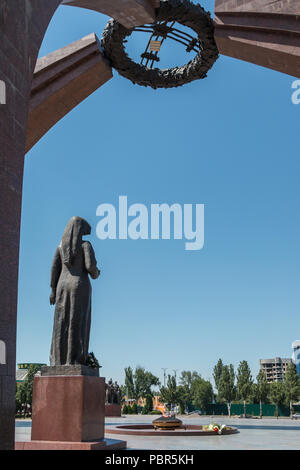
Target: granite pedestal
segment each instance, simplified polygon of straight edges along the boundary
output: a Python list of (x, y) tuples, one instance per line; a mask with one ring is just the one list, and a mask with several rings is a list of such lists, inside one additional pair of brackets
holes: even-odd
[(105, 378), (99, 378), (95, 369), (89, 367), (77, 366), (65, 366), (47, 367), (42, 369), (42, 375), (34, 377), (31, 441), (26, 443), (17, 443), (16, 449), (30, 450), (53, 449), (72, 450), (77, 449), (82, 450), (122, 448), (126, 447), (126, 442), (122, 441), (111, 442), (104, 439), (105, 399)]
[(105, 416), (108, 417), (120, 417), (121, 415), (121, 405), (115, 404), (105, 404)]

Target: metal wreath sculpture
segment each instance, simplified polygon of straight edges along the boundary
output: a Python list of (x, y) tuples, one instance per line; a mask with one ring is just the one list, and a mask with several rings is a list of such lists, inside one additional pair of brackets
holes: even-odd
[[(156, 23), (127, 29), (115, 20), (110, 20), (103, 33), (101, 44), (104, 55), (115, 69), (124, 77), (130, 79), (133, 83), (154, 88), (166, 88), (177, 87), (195, 80), (205, 78), (220, 54), (214, 39), (214, 23), (209, 13), (204, 10), (199, 4), (194, 4), (188, 0), (162, 0), (156, 12)], [(167, 39), (171, 39), (185, 45), (187, 52), (196, 51), (196, 56), (185, 65), (166, 69), (153, 68), (154, 63), (159, 62), (158, 53), (162, 44)], [(124, 45), (127, 41), (127, 37), (135, 31), (148, 32), (150, 37), (146, 50), (141, 56), (142, 60), (140, 64), (133, 61), (126, 52)], [(175, 22), (192, 29), (196, 33), (195, 37), (174, 27)]]

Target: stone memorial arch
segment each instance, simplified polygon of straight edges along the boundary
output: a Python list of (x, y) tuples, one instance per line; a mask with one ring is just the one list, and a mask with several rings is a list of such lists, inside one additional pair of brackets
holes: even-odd
[[(52, 126), (104, 83), (112, 78), (112, 68), (102, 55), (97, 36), (92, 34), (37, 61), (38, 53), (50, 20), (60, 4), (90, 9), (114, 18), (126, 28), (130, 28), (155, 22), (157, 8), (161, 5), (158, 0), (0, 0), (0, 227), (0, 339), (2, 354), (5, 349), (5, 360), (0, 361), (0, 449), (14, 449), (16, 340), (18, 272), (20, 228), (24, 155)], [(215, 0), (215, 40), (220, 54), (246, 61), (300, 78), (300, 5), (298, 0)]]

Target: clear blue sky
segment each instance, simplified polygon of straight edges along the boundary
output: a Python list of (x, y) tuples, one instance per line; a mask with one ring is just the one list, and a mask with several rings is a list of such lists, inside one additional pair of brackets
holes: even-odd
[[(299, 317), (300, 224), (299, 213), (299, 139), (300, 107), (291, 103), (293, 77), (221, 56), (206, 78), (177, 89), (155, 90), (134, 85), (114, 72), (114, 77), (55, 126), (26, 156), (22, 221), (19, 285), (17, 362), (48, 362), (54, 310), (49, 304), (49, 282), (52, 257), (68, 220), (73, 214), (86, 218), (93, 227), (91, 239), (102, 273), (101, 279), (93, 282), (93, 304), (90, 348), (103, 366), (102, 375), (124, 383), (124, 367), (142, 365), (162, 379), (162, 369), (197, 370), (205, 378), (211, 377), (213, 367), (219, 358), (237, 367), (240, 360), (248, 360), (254, 376), (259, 370), (259, 358), (291, 356), (291, 342), (300, 338)], [(205, 204), (205, 245), (202, 251), (185, 251), (183, 240), (99, 240), (96, 236), (96, 208), (101, 203), (117, 204), (118, 195), (128, 195), (128, 203), (194, 203)], [(42, 56), (92, 32), (100, 36), (108, 18), (93, 12), (64, 6), (59, 8), (50, 25), (40, 52)]]

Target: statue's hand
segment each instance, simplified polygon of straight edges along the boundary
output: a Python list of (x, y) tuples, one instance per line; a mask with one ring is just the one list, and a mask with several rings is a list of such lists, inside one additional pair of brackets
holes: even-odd
[(54, 305), (56, 301), (56, 294), (54, 290), (53, 289), (50, 295), (50, 305)]
[(97, 267), (93, 267), (95, 268), (91, 271), (89, 271), (89, 273), (92, 279), (96, 280), (99, 276), (100, 275), (100, 271)]

